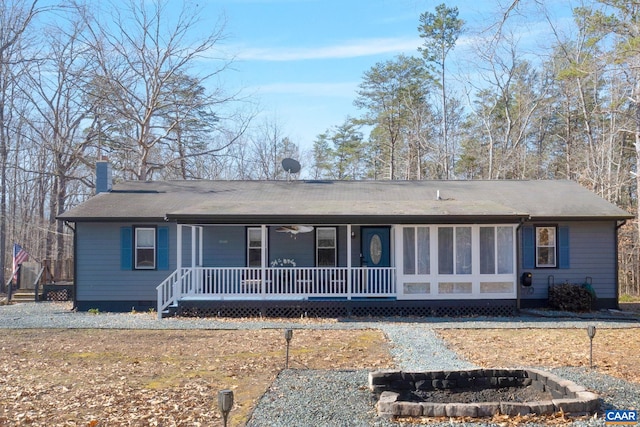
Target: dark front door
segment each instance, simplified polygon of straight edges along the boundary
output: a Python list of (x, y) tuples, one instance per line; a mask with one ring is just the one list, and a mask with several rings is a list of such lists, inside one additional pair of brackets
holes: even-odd
[(390, 267), (390, 228), (386, 227), (362, 227), (361, 232), (362, 236), (361, 243), (361, 248), (362, 266), (375, 267)]
[(363, 292), (375, 295), (388, 289), (390, 284), (390, 271), (382, 267), (390, 267), (390, 227), (363, 227), (361, 230), (362, 237), (361, 242), (361, 262), (363, 267), (369, 267), (359, 272), (361, 275), (358, 281), (359, 286), (356, 286), (356, 292)]

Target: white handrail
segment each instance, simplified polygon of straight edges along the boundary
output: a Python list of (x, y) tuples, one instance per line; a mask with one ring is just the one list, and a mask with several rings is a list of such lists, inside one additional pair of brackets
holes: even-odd
[(158, 297), (158, 317), (161, 318), (163, 311), (171, 305), (175, 305), (181, 298), (190, 296), (224, 298), (268, 299), (278, 297), (301, 299), (329, 297), (337, 297), (350, 299), (354, 297), (395, 297), (396, 293), (395, 267), (383, 267), (379, 268), (365, 267), (272, 267), (268, 268), (252, 267), (193, 267), (176, 270), (157, 287)]
[[(185, 282), (188, 282), (184, 279), (189, 276), (189, 269), (183, 267), (183, 269), (175, 271), (164, 280), (161, 284), (156, 287), (157, 293), (157, 313), (158, 319), (162, 319), (162, 314), (166, 308), (167, 308), (171, 305), (175, 305), (179, 299), (182, 294), (184, 294)], [(181, 289), (181, 292), (176, 293), (176, 288)]]

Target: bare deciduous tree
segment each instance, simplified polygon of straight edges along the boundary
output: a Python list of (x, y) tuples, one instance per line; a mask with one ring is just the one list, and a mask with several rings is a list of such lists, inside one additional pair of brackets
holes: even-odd
[[(177, 3), (164, 0), (131, 0), (123, 5), (113, 3), (107, 12), (103, 12), (100, 19), (86, 18), (94, 36), (89, 42), (96, 55), (95, 60), (97, 67), (92, 95), (102, 122), (108, 124), (108, 130), (102, 129), (108, 138), (105, 147), (113, 152), (117, 166), (128, 177), (143, 180), (151, 179), (156, 171), (162, 170), (169, 160), (163, 156), (162, 143), (167, 144), (193, 120), (208, 107), (210, 120), (219, 114), (213, 107), (220, 109), (233, 99), (233, 95), (226, 95), (219, 87), (205, 94), (200, 90), (229, 66), (230, 60), (214, 60), (213, 53), (224, 38), (224, 22), (219, 22), (205, 31), (197, 5), (181, 3), (177, 11)], [(197, 61), (207, 61), (206, 72), (190, 73)], [(202, 31), (205, 37), (192, 37), (198, 31)], [(210, 152), (202, 148), (196, 152)], [(113, 20), (104, 19), (106, 14)]]
[(27, 42), (25, 38), (28, 28), (34, 18), (41, 10), (37, 6), (38, 0), (17, 0), (10, 2), (0, 2), (0, 279), (1, 283), (5, 284), (5, 264), (7, 244), (7, 211), (8, 195), (7, 176), (9, 156), (13, 134), (10, 123), (15, 118), (12, 111), (12, 99), (16, 89), (16, 83), (24, 63), (28, 59), (24, 56), (27, 51)]

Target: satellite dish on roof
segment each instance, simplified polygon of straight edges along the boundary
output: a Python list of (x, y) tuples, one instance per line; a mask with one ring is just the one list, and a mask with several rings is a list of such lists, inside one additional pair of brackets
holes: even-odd
[(284, 170), (289, 174), (294, 174), (299, 172), (301, 168), (301, 167), (300, 163), (296, 160), (291, 158), (284, 158), (281, 163)]

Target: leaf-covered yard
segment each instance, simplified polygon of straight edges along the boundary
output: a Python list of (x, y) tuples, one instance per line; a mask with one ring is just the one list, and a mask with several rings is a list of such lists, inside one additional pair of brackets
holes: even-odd
[[(198, 426), (223, 425), (217, 409), (217, 391), (228, 388), (234, 390), (235, 405), (230, 417), (229, 426), (243, 426), (258, 399), (267, 389), (285, 363), (285, 343), (282, 330), (147, 330), (26, 329), (22, 330), (2, 330), (0, 341), (0, 426), (32, 426)], [(444, 329), (436, 332), (462, 357), (480, 366), (589, 366), (589, 340), (585, 329)], [(329, 330), (295, 329), (290, 352), (290, 367), (296, 369), (384, 369), (395, 367), (384, 334), (377, 330)], [(593, 359), (596, 370), (640, 384), (640, 328), (614, 329), (600, 328), (594, 339)]]
[[(285, 343), (282, 330), (232, 331), (48, 330), (3, 330), (0, 340), (0, 425), (71, 426), (209, 426), (222, 424), (217, 407), (217, 392), (223, 389), (234, 389), (235, 405), (228, 424), (235, 427), (245, 423), (254, 405), (285, 364)], [(392, 363), (383, 334), (375, 330), (340, 331), (332, 330), (295, 330), (290, 349), (290, 369), (390, 368)]]
[[(463, 358), (483, 367), (530, 366), (560, 367), (573, 366), (590, 367), (590, 341), (585, 329), (490, 329), (440, 330), (439, 335)], [(640, 328), (610, 329), (597, 329), (593, 342), (593, 367), (599, 372), (640, 384)]]

